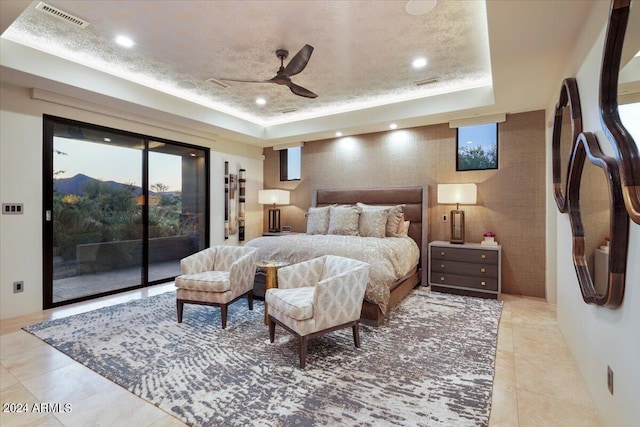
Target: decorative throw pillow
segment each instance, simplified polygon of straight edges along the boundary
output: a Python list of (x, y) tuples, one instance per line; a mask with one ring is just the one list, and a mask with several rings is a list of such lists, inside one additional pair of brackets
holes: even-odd
[(312, 207), (308, 209), (307, 216), (307, 229), (306, 233), (311, 235), (316, 234), (327, 234), (329, 226), (330, 205), (325, 207)]
[(363, 209), (360, 215), (359, 226), (359, 235), (365, 237), (373, 237), (384, 238), (386, 235), (386, 228), (388, 213), (386, 210), (380, 209)]
[(398, 237), (398, 230), (400, 223), (404, 221), (403, 209), (404, 205), (399, 205), (392, 207), (389, 211), (386, 232), (387, 237)]
[(331, 206), (330, 209), (328, 234), (343, 235), (359, 235), (359, 231), (358, 227), (359, 223), (359, 219), (362, 209), (354, 206)]
[(403, 220), (403, 212), (404, 204), (400, 205), (392, 206), (383, 206), (369, 205), (362, 203), (357, 203), (357, 206), (363, 209), (382, 210), (388, 210), (388, 213), (385, 237), (398, 237), (398, 230), (400, 222)]
[(404, 237), (408, 236), (409, 227), (410, 225), (410, 221), (405, 221), (403, 220), (399, 225), (399, 227), (397, 233), (398, 237)]

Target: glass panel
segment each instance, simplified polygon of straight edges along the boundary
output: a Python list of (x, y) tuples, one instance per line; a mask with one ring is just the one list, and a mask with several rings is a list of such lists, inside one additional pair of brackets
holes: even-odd
[(457, 171), (471, 170), (498, 169), (498, 156), (497, 123), (458, 127), (457, 131)]
[(139, 285), (142, 281), (143, 235), (141, 193), (144, 142), (139, 138), (126, 136), (94, 129), (57, 123), (54, 127), (53, 150), (53, 269), (52, 298), (53, 304)]
[(180, 274), (180, 260), (185, 257), (206, 247), (205, 237), (206, 199), (205, 151), (151, 140), (149, 147), (149, 268), (148, 278), (149, 282), (173, 278)]
[(301, 147), (296, 147), (288, 149), (287, 162), (288, 180), (297, 180), (301, 179)]

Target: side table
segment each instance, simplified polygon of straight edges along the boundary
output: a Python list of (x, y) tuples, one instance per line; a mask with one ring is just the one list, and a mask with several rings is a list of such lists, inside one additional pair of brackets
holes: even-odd
[[(266, 271), (266, 279), (265, 294), (268, 289), (277, 287), (277, 270), (282, 267), (290, 265), (289, 263), (282, 261), (259, 260), (254, 265), (259, 269)], [(268, 309), (267, 304), (265, 301), (264, 320), (264, 324), (268, 326)]]

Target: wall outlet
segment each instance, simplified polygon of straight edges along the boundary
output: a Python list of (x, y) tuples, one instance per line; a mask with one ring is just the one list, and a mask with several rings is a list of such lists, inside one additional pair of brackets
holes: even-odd
[(607, 385), (609, 390), (612, 395), (614, 394), (614, 381), (613, 372), (610, 366), (607, 366)]
[(17, 281), (13, 282), (13, 292), (15, 293), (19, 293), (24, 291), (24, 282), (22, 281)]
[(448, 222), (448, 218), (447, 214), (443, 214), (441, 217), (441, 221), (442, 223), (446, 223)]

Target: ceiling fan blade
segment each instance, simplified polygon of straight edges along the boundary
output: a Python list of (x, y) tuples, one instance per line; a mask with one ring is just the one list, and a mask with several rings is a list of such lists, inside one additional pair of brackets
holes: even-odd
[(304, 70), (307, 64), (314, 49), (313, 47), (307, 44), (295, 55), (287, 65), (284, 70), (283, 74), (290, 77), (300, 73)]
[(297, 85), (293, 83), (286, 84), (294, 94), (304, 97), (311, 98), (316, 98), (317, 96), (316, 94), (312, 92), (307, 89)]
[(269, 83), (272, 81), (270, 80), (250, 80), (240, 79), (222, 78), (218, 78), (217, 80), (234, 82), (253, 83)]

